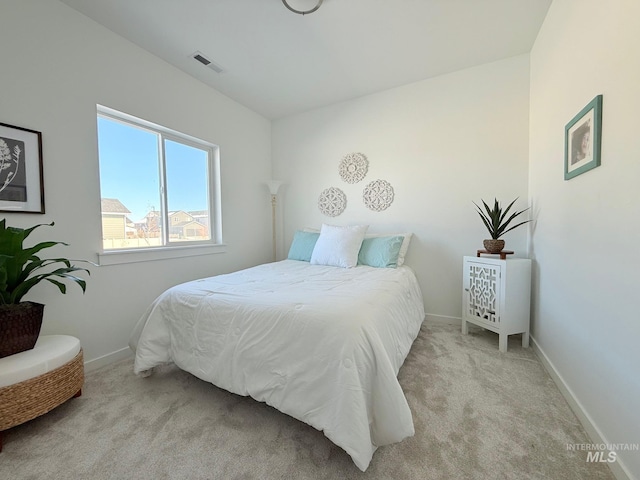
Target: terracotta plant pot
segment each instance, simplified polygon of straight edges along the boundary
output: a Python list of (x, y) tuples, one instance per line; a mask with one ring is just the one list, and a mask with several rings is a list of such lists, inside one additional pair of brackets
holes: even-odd
[(44, 305), (32, 302), (21, 302), (17, 304), (0, 305), (0, 358), (22, 352), (33, 348), (38, 338), (42, 323)]
[(504, 249), (505, 245), (505, 241), (501, 239), (485, 239), (483, 242), (484, 247), (487, 252), (495, 254), (500, 253)]

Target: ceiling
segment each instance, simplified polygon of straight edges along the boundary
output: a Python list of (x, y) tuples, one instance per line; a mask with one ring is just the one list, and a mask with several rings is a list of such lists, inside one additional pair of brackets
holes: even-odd
[[(318, 11), (305, 16), (292, 13), (278, 0), (60, 0), (66, 4), (229, 97), (270, 119), (278, 118), (477, 65), (529, 52), (552, 0), (325, 0)], [(192, 55), (197, 50), (224, 70), (218, 73), (193, 59)], [(293, 9), (306, 10), (316, 5), (316, 0), (288, 0)]]

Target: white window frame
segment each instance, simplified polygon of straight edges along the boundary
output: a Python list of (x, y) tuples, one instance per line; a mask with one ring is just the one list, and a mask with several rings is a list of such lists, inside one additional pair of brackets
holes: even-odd
[[(220, 161), (220, 151), (219, 146), (136, 117), (110, 108), (102, 105), (97, 105), (97, 118), (102, 117), (146, 130), (158, 135), (158, 146), (161, 157), (160, 166), (161, 213), (163, 221), (163, 245), (154, 247), (129, 249), (105, 250), (100, 242), (101, 246), (98, 255), (100, 265), (109, 265), (185, 257), (215, 253), (224, 253), (227, 249), (222, 239)], [(210, 232), (210, 240), (189, 242), (170, 242), (169, 237), (170, 225), (167, 204), (164, 150), (164, 140), (168, 140), (209, 151), (209, 178), (208, 193)]]

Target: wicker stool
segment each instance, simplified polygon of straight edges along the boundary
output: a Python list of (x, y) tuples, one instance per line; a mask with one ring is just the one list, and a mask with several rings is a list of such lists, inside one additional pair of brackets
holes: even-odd
[(62, 335), (41, 335), (33, 349), (0, 359), (0, 452), (2, 448), (2, 431), (18, 425), (44, 414), (73, 397), (80, 396), (84, 380), (84, 372), (83, 355), (79, 340), (73, 337)]

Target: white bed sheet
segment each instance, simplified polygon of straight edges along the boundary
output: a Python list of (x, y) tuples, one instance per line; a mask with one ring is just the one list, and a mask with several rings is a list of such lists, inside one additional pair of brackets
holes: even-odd
[(285, 260), (232, 273), (194, 281), (171, 288), (156, 299), (138, 323), (131, 336), (130, 347), (136, 351), (134, 371), (140, 373), (160, 364), (173, 363), (196, 376), (231, 392), (265, 402), (281, 411), (322, 431), (331, 441), (345, 450), (361, 470), (366, 470), (377, 447), (397, 442), (414, 434), (412, 415), (396, 376), (425, 318), (422, 295), (413, 271), (406, 265), (393, 270), (364, 266), (348, 269)]

